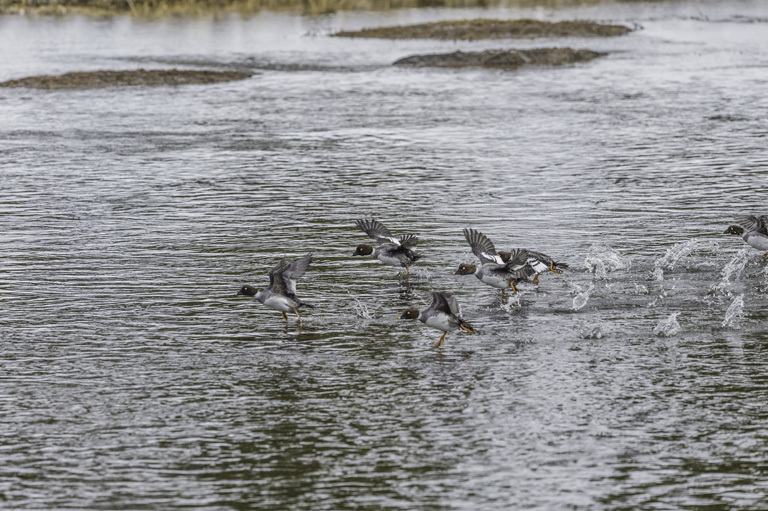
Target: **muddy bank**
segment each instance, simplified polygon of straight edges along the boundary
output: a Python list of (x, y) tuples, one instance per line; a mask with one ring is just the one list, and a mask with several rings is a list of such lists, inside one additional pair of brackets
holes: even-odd
[(167, 70), (149, 70), (140, 69), (127, 71), (109, 71), (75, 72), (55, 76), (49, 75), (34, 76), (0, 83), (0, 87), (20, 87), (51, 90), (56, 89), (86, 89), (119, 86), (158, 86), (196, 84), (207, 84), (239, 80), (250, 77), (252, 73), (234, 71), (182, 70), (173, 69)]
[(486, 67), (508, 69), (514, 69), (528, 65), (555, 66), (589, 61), (607, 54), (584, 49), (558, 48), (542, 48), (529, 50), (488, 50), (481, 52), (457, 52), (442, 54), (436, 54), (416, 55), (397, 60), (393, 65), (409, 67), (449, 67), (453, 68), (468, 67)]
[(374, 28), (352, 31), (339, 32), (333, 35), (339, 37), (353, 37), (399, 39), (421, 39), (466, 40), (517, 38), (566, 37), (607, 37), (625, 35), (633, 30), (623, 25), (609, 25), (579, 20), (573, 21), (549, 22), (530, 19), (508, 20), (475, 19), (471, 20), (445, 21), (411, 25)]

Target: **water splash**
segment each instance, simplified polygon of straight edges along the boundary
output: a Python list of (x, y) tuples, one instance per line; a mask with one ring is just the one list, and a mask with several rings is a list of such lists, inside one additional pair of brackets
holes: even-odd
[(592, 340), (601, 339), (605, 336), (601, 326), (599, 325), (589, 329), (581, 331), (581, 336), (583, 339)]
[(743, 317), (744, 299), (743, 301), (744, 295), (743, 294), (736, 297), (728, 308), (725, 314), (725, 318), (722, 324), (723, 327), (728, 327), (739, 328), (739, 325), (744, 316)]
[(432, 279), (432, 274), (428, 269), (424, 268), (411, 268), (409, 273), (406, 277), (404, 270), (400, 275), (402, 279), (407, 279), (411, 283), (429, 283)]
[(664, 279), (664, 271), (661, 267), (656, 267), (652, 272), (652, 276), (655, 281), (663, 281)]
[(590, 283), (589, 288), (583, 291), (579, 285), (573, 284), (574, 288), (577, 293), (573, 299), (572, 306), (572, 310), (576, 311), (582, 309), (587, 303), (590, 297), (590, 293), (594, 290), (594, 284)]
[(659, 322), (654, 329), (654, 334), (660, 337), (671, 337), (679, 333), (682, 329), (676, 318), (681, 314), (679, 312), (673, 313), (668, 317)]
[(721, 296), (731, 296), (729, 288), (730, 284), (738, 279), (743, 271), (747, 263), (749, 249), (743, 249), (736, 253), (720, 272), (721, 278), (720, 282), (710, 287), (710, 293)]
[(353, 296), (352, 299), (353, 299), (352, 308), (356, 317), (368, 320), (373, 319), (373, 316), (370, 312), (366, 304), (365, 304), (358, 298)]
[(664, 256), (655, 261), (654, 266), (658, 269), (672, 270), (680, 260), (690, 254), (693, 250), (699, 248), (706, 243), (696, 239), (690, 239), (690, 240), (676, 244), (668, 249)]
[(589, 272), (595, 273), (596, 277), (600, 279), (606, 278), (607, 274), (616, 270), (629, 269), (631, 266), (631, 260), (614, 249), (604, 244), (596, 244), (591, 246), (586, 257), (585, 262), (586, 267)]
[(501, 309), (508, 313), (512, 312), (514, 308), (515, 310), (521, 307), (520, 293), (516, 294), (511, 294), (506, 300), (502, 299), (501, 305)]
[(749, 249), (742, 249), (733, 256), (732, 258), (721, 271), (721, 276), (724, 282), (738, 280), (747, 263)]

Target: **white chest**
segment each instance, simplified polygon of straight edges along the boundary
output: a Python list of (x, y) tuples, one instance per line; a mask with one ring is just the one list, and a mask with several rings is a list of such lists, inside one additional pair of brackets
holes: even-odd
[(271, 296), (263, 301), (264, 305), (273, 309), (285, 312), (291, 312), (295, 310), (296, 306), (291, 300), (285, 297), (281, 296)]
[(749, 245), (759, 250), (768, 251), (768, 237), (760, 235), (754, 234), (750, 234), (745, 240)]
[(509, 288), (509, 281), (503, 277), (492, 274), (485, 273), (481, 276), (477, 277), (484, 283), (495, 288), (504, 289)]
[(375, 255), (378, 260), (387, 265), (399, 267), (402, 266), (400, 259), (386, 254), (382, 252)]
[(431, 327), (445, 332), (456, 328), (456, 324), (451, 319), (448, 315), (440, 313), (436, 315), (429, 317), (424, 323)]

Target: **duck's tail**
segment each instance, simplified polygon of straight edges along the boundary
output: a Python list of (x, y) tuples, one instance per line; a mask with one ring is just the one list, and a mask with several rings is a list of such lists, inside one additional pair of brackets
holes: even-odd
[(556, 262), (551, 260), (550, 263), (550, 269), (554, 271), (561, 271), (569, 268), (569, 264), (561, 262)]
[(462, 320), (459, 320), (459, 327), (463, 330), (471, 334), (472, 334), (476, 333), (476, 329), (467, 323)]

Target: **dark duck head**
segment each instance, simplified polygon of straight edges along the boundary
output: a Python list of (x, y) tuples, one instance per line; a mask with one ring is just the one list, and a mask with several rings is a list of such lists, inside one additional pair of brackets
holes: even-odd
[(250, 285), (244, 285), (237, 293), (237, 295), (254, 296), (257, 294), (258, 290), (254, 287)]
[(402, 319), (411, 320), (418, 319), (420, 315), (420, 312), (416, 309), (411, 309), (404, 311), (398, 318), (398, 320), (404, 320)]
[(730, 225), (722, 234), (728, 235), (732, 235), (743, 236), (745, 230), (741, 227), (736, 225)]
[(453, 273), (456, 275), (468, 275), (475, 274), (477, 270), (476, 266), (472, 264), (460, 264), (457, 271)]
[(371, 255), (373, 252), (373, 248), (371, 245), (365, 244), (361, 244), (357, 246), (355, 252), (351, 255), (356, 256), (362, 256)]

